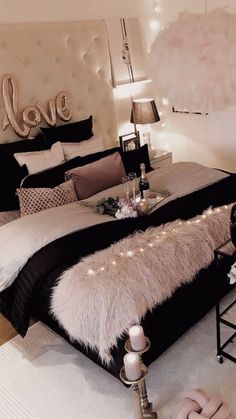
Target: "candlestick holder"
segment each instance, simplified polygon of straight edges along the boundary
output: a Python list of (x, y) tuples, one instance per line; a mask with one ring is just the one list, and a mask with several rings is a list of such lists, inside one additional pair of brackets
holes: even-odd
[(120, 373), (120, 377), (122, 381), (123, 382), (128, 385), (131, 385), (132, 389), (135, 406), (135, 419), (144, 419), (141, 403), (140, 390), (139, 385), (145, 378), (147, 372), (147, 368), (143, 363), (141, 366), (142, 375), (138, 380), (132, 381), (128, 380), (125, 373), (125, 368), (123, 367), (121, 368)]
[(141, 407), (143, 418), (144, 419), (157, 419), (157, 413), (153, 411), (153, 406), (151, 402), (149, 401), (147, 391), (145, 378), (147, 373), (147, 368), (144, 364), (142, 360), (142, 355), (148, 351), (150, 349), (151, 343), (148, 337), (145, 337), (146, 345), (142, 350), (138, 351), (134, 351), (132, 348), (131, 344), (130, 339), (127, 339), (125, 343), (125, 349), (126, 351), (131, 353), (131, 352), (136, 354), (139, 355), (141, 363), (141, 368), (144, 375), (143, 377), (138, 380), (137, 385), (139, 390), (138, 395), (139, 393)]

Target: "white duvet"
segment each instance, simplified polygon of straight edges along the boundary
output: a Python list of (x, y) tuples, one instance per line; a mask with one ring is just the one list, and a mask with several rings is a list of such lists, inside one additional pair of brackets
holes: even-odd
[[(86, 201), (80, 201), (70, 204), (45, 210), (41, 212), (20, 218), (13, 221), (0, 227), (0, 291), (4, 290), (12, 284), (25, 264), (33, 254), (49, 243), (65, 235), (73, 232), (99, 223), (103, 223), (115, 219), (107, 215), (101, 215), (97, 213), (95, 209), (85, 206)], [(172, 200), (212, 184), (228, 176), (227, 174), (213, 169), (207, 168), (196, 163), (186, 162), (182, 162), (173, 164), (166, 168), (155, 170), (148, 175), (151, 187), (157, 191), (168, 190), (171, 194), (166, 200), (158, 205), (161, 206)], [(104, 196), (111, 196), (115, 197), (122, 194), (122, 184), (95, 195), (89, 199), (89, 202), (95, 203)]]

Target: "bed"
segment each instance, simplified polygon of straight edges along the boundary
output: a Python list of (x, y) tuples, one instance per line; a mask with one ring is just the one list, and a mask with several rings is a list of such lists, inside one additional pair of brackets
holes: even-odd
[[(124, 342), (127, 337), (127, 332), (122, 333), (111, 353), (114, 362), (108, 364), (101, 359), (98, 352), (82, 343), (70, 338), (66, 330), (62, 327), (51, 312), (51, 300), (53, 288), (59, 277), (63, 272), (87, 256), (102, 249), (108, 248), (112, 244), (132, 235), (136, 231), (146, 231), (151, 226), (159, 226), (178, 219), (185, 220), (200, 214), (210, 206), (219, 207), (229, 204), (235, 200), (235, 189), (236, 175), (232, 174), (222, 180), (204, 188), (173, 200), (157, 209), (150, 216), (119, 220), (113, 220), (111, 216), (99, 215), (101, 221), (86, 228), (80, 228), (49, 243), (34, 253), (20, 271), (13, 284), (5, 289), (0, 295), (1, 312), (8, 318), (19, 333), (24, 336), (27, 332), (31, 316), (41, 320), (87, 356), (117, 377), (123, 361), (124, 352)], [(222, 271), (216, 270), (213, 262), (207, 267), (201, 269), (191, 281), (181, 286), (163, 303), (146, 312), (141, 321), (146, 334), (152, 342), (151, 350), (145, 355), (145, 361), (148, 365), (214, 305), (219, 295), (223, 295), (230, 289), (226, 275), (228, 266), (221, 266), (225, 273), (225, 280), (217, 281), (218, 275), (222, 276)], [(9, 238), (15, 230), (20, 233), (19, 225), (22, 221), (18, 219), (8, 224)], [(22, 230), (27, 238), (27, 228), (32, 229), (31, 215), (23, 218)], [(74, 203), (59, 208), (57, 212), (63, 211), (63, 219), (70, 218), (71, 207), (78, 204)], [(52, 210), (41, 211), (41, 221)], [(99, 314), (100, 308), (99, 304), (94, 307), (94, 312)], [(191, 264), (191, 258), (185, 260), (185, 264)], [(228, 232), (222, 232), (222, 240)], [(107, 197), (107, 192), (100, 193)], [(88, 211), (87, 206), (81, 211)], [(130, 259), (127, 263), (134, 263)], [(153, 171), (150, 176), (155, 176)], [(18, 239), (18, 245), (22, 242)], [(42, 225), (40, 221), (40, 230)]]
[[(135, 234), (147, 234), (151, 228), (163, 229), (162, 225), (167, 226), (179, 220), (188, 228), (187, 220), (191, 220), (195, 217), (205, 217), (204, 212), (213, 207), (224, 213), (224, 229), (218, 233), (217, 240), (228, 238), (229, 205), (236, 201), (236, 174), (228, 174), (215, 170), (210, 171), (214, 178), (209, 182), (188, 186), (187, 175), (190, 166), (193, 174), (196, 166), (176, 163), (170, 170), (166, 169), (150, 171), (150, 179), (154, 187), (167, 187), (166, 180), (173, 182), (175, 189), (179, 184), (183, 188), (182, 192), (175, 195), (173, 189), (172, 198), (161, 205), (149, 216), (120, 220), (116, 220), (110, 216), (97, 214), (95, 208), (96, 201), (104, 196), (120, 193), (119, 185), (99, 192), (88, 199), (45, 210), (25, 217), (16, 218), (20, 215), (16, 206), (17, 199), (13, 193), (7, 206), (3, 200), (1, 209), (3, 222), (0, 231), (1, 260), (0, 275), (2, 280), (5, 270), (14, 269), (14, 279), (0, 291), (0, 311), (6, 316), (21, 335), (25, 337), (31, 316), (41, 320), (96, 363), (118, 378), (125, 352), (124, 343), (127, 337), (127, 327), (123, 330), (116, 342), (110, 349), (112, 362), (104, 362), (99, 353), (93, 346), (70, 337), (69, 333), (56, 318), (51, 306), (52, 294), (60, 276), (75, 264), (82, 265), (87, 257), (91, 257), (98, 252), (106, 251)], [(19, 37), (14, 37), (21, 43), (32, 37), (28, 34), (34, 33), (33, 49), (38, 46), (48, 58), (48, 49), (46, 53), (41, 47), (46, 39), (53, 52), (56, 46), (50, 43), (53, 38), (62, 39), (66, 56), (53, 54), (51, 73), (47, 66), (41, 72), (45, 77), (39, 77), (43, 85), (37, 84), (37, 99), (44, 100), (54, 96), (60, 91), (66, 89), (72, 97), (72, 110), (76, 110), (73, 120), (87, 121), (92, 134), (86, 138), (79, 138), (79, 132), (85, 126), (72, 122), (72, 132), (67, 139), (61, 120), (59, 130), (42, 128), (43, 134), (30, 141), (24, 140), (9, 146), (12, 150), (9, 162), (15, 168), (11, 193), (23, 183), (24, 189), (38, 186), (50, 188), (56, 187), (63, 181), (65, 173), (76, 167), (89, 165), (115, 154), (120, 155), (125, 171), (138, 170), (139, 163), (145, 159), (148, 167), (147, 149), (130, 153), (128, 157), (117, 148), (111, 148), (116, 139), (116, 126), (111, 88), (109, 86), (109, 54), (104, 21), (77, 24), (55, 24), (53, 32), (51, 24), (45, 24), (43, 32), (41, 26), (33, 25), (18, 26)], [(151, 340), (151, 348), (144, 356), (144, 362), (148, 365), (155, 359), (213, 306), (217, 298), (225, 294), (230, 288), (226, 275), (224, 280), (217, 281), (218, 276), (227, 271), (229, 266), (222, 265), (221, 271), (216, 269), (212, 260), (174, 290), (161, 304), (157, 304), (143, 314), (140, 319), (146, 334)], [(15, 167), (16, 163), (12, 156), (12, 152), (32, 152), (48, 150), (58, 139), (64, 141), (74, 141), (75, 127), (77, 140), (90, 143), (93, 132), (102, 136), (105, 150), (69, 159), (53, 168), (29, 175), (24, 165)], [(2, 147), (2, 156), (11, 134), (9, 122), (1, 134)], [(57, 233), (48, 237), (35, 247), (42, 225), (46, 231)], [(74, 57), (79, 57), (79, 68), (83, 69), (82, 79), (76, 77), (72, 69), (78, 63), (73, 62)], [(69, 75), (62, 84), (62, 78), (57, 75), (64, 73), (55, 69), (59, 64), (62, 68), (63, 61)], [(17, 29), (14, 25), (6, 25), (2, 30), (2, 39)], [(23, 73), (19, 72), (19, 80), (26, 80), (28, 66), (23, 59)], [(74, 92), (79, 80), (82, 80), (81, 90), (84, 94), (77, 98)], [(25, 245), (29, 249), (25, 259), (17, 259)], [(48, 82), (47, 74), (55, 74), (56, 86)], [(31, 67), (31, 73), (35, 74), (39, 64), (39, 55), (34, 61), (35, 73)], [(32, 99), (32, 83), (24, 100)], [(4, 71), (9, 72), (9, 61), (6, 56)], [(190, 253), (189, 259), (180, 260), (190, 266), (192, 262)], [(94, 307), (94, 313), (100, 313), (99, 301)], [(62, 224), (66, 227), (66, 231), (58, 231)], [(99, 102), (99, 107), (94, 101), (94, 93)], [(10, 220), (6, 216), (15, 217), (15, 220), (5, 223)], [(94, 124), (91, 128), (91, 118), (89, 114), (93, 116)], [(66, 224), (70, 222), (74, 223), (72, 228)], [(8, 194), (9, 188), (5, 186), (4, 191)], [(29, 134), (35, 133), (32, 126)], [(194, 183), (198, 177), (195, 171)], [(45, 82), (50, 88), (45, 90)], [(180, 177), (176, 179), (176, 173), (180, 173)], [(160, 186), (161, 175), (164, 182)], [(85, 43), (88, 48), (84, 54)], [(197, 167), (201, 171), (207, 168)], [(5, 246), (6, 241), (12, 245)], [(149, 276), (146, 270), (145, 279)], [(217, 211), (213, 215), (218, 218)], [(89, 213), (90, 221), (86, 221)], [(196, 222), (194, 229), (198, 227), (196, 218)], [(17, 173), (17, 183), (14, 177)], [(99, 49), (93, 47), (98, 44)], [(19, 48), (18, 44), (13, 48)]]

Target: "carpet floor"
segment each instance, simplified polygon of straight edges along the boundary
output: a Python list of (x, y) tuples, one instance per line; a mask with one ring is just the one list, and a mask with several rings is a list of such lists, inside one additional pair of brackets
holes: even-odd
[[(122, 384), (77, 351), (43, 324), (39, 322), (30, 328), (28, 335), (24, 340), (18, 336), (0, 347), (0, 419), (134, 419), (133, 401), (130, 390), (125, 388)], [(171, 419), (172, 413), (177, 400), (183, 390), (195, 388), (205, 388), (212, 392), (220, 392), (229, 404), (236, 419), (236, 365), (227, 359), (221, 365), (216, 362), (215, 321), (215, 311), (213, 310), (190, 330), (149, 367), (147, 382), (147, 386), (150, 398), (158, 412), (158, 419)], [(233, 291), (224, 300), (225, 305), (233, 298)], [(232, 343), (230, 350), (236, 356), (236, 344)], [(225, 336), (229, 332), (225, 326), (222, 331)]]

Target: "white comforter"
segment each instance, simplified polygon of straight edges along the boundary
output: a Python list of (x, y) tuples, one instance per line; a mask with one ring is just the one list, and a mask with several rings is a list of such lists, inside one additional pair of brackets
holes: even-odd
[[(97, 214), (95, 209), (85, 206), (86, 201), (81, 201), (63, 206), (50, 209), (18, 219), (0, 227), (0, 291), (4, 290), (12, 284), (20, 271), (30, 257), (40, 249), (49, 243), (65, 235), (73, 232), (96, 224), (114, 220), (111, 216)], [(214, 183), (228, 176), (227, 174), (216, 170), (204, 167), (196, 163), (186, 162), (182, 162), (173, 164), (166, 168), (153, 171), (148, 175), (150, 182), (152, 188), (158, 191), (167, 190), (172, 194), (165, 200), (158, 205), (161, 206), (172, 200), (197, 190)], [(90, 197), (89, 201), (95, 203), (104, 196), (111, 196), (115, 197), (122, 194), (122, 184)]]

